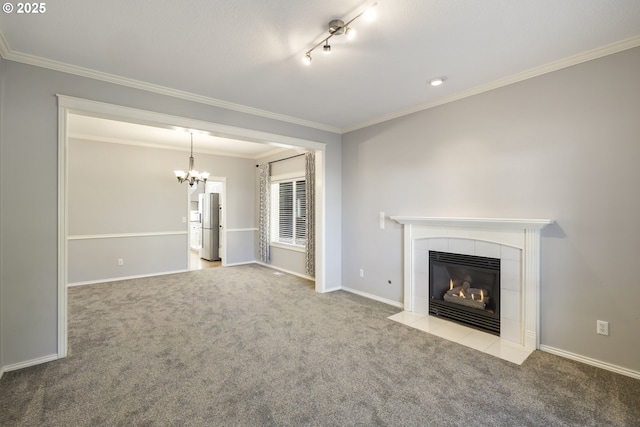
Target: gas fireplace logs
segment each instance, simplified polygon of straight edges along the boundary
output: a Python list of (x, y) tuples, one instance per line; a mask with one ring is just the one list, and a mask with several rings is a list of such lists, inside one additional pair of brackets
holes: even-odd
[(465, 282), (459, 286), (453, 286), (453, 282), (451, 281), (449, 290), (445, 293), (443, 297), (445, 301), (462, 305), (482, 310), (486, 310), (486, 306), (489, 302), (489, 295), (487, 290), (485, 289), (472, 288), (469, 282)]

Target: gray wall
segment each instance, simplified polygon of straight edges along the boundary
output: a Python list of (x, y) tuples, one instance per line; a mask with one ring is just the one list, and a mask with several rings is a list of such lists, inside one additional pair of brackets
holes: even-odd
[(189, 153), (128, 145), (75, 139), (71, 138), (68, 145), (68, 236), (129, 233), (186, 231), (187, 225), (182, 223), (182, 218), (187, 214), (187, 184), (179, 185), (171, 169), (183, 164)]
[[(388, 220), (386, 230), (379, 230), (379, 210), (394, 215), (477, 217), (549, 218), (558, 222), (542, 232), (541, 321), (541, 344), (640, 371), (640, 309), (640, 288), (635, 268), (640, 256), (640, 167), (640, 48), (636, 48), (344, 135), (343, 144), (343, 286), (402, 302), (402, 239), (400, 226)], [(596, 319), (610, 321), (609, 337), (596, 334)], [(357, 269), (364, 268), (366, 277), (360, 279)]]
[[(70, 139), (68, 154), (68, 232), (70, 237), (122, 234), (188, 232), (188, 223), (182, 223), (182, 217), (187, 217), (187, 184), (178, 184), (172, 171), (187, 161), (187, 152), (83, 140)], [(179, 235), (163, 235), (107, 238), (73, 239), (69, 241), (69, 283), (84, 282), (184, 270), (188, 269), (187, 250), (187, 234)], [(254, 165), (252, 160), (195, 153), (197, 165), (213, 174), (227, 177), (227, 204), (228, 228), (247, 228), (253, 225), (254, 188), (253, 183)], [(226, 256), (235, 263), (254, 261), (253, 241), (240, 241), (234, 233), (229, 233), (230, 246)], [(117, 266), (117, 258), (124, 258), (124, 266)]]
[[(57, 93), (157, 112), (327, 143), (327, 266), (327, 287), (340, 286), (340, 245), (341, 163), (340, 136), (332, 133), (192, 102), (5, 60), (2, 64), (2, 128), (0, 132), (0, 164), (1, 261), (0, 283), (2, 322), (0, 334), (3, 367), (48, 356), (57, 352), (57, 163)], [(38, 172), (24, 174), (25, 170)]]

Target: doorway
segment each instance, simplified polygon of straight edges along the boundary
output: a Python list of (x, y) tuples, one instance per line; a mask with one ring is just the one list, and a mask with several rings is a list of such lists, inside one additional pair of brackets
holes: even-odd
[[(131, 123), (145, 124), (167, 129), (199, 129), (212, 135), (288, 148), (300, 147), (316, 153), (316, 238), (316, 275), (315, 288), (317, 292), (323, 293), (328, 291), (325, 281), (326, 258), (325, 209), (325, 144), (287, 136), (170, 115), (61, 95), (57, 95), (58, 99), (58, 269), (57, 285), (58, 289), (58, 313), (57, 336), (58, 358), (67, 357), (67, 294), (68, 272), (68, 208), (67, 203), (68, 181), (68, 166), (67, 162), (68, 146), (67, 119), (69, 114), (84, 114), (88, 116), (99, 117)], [(225, 258), (229, 249), (225, 241)]]
[[(199, 270), (218, 267), (226, 265), (226, 177), (211, 177), (205, 182), (200, 182), (193, 186), (187, 188), (188, 195), (189, 229), (188, 262), (188, 267), (189, 271)], [(213, 260), (208, 260), (203, 257), (203, 247), (204, 233), (207, 232), (203, 227), (203, 199), (206, 194), (217, 193), (219, 206), (217, 218), (217, 242), (218, 240), (217, 257)]]

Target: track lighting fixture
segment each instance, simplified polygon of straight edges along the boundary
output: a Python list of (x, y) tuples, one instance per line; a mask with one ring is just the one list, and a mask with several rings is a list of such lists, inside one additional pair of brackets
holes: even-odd
[(355, 29), (350, 26), (355, 20), (364, 15), (366, 17), (371, 18), (373, 15), (373, 9), (378, 3), (373, 3), (372, 5), (345, 23), (343, 20), (335, 19), (329, 22), (328, 26), (329, 36), (318, 43), (305, 53), (303, 61), (306, 65), (310, 65), (312, 58), (311, 53), (317, 48), (324, 43), (323, 48), (323, 52), (327, 54), (331, 52), (331, 47), (329, 44), (329, 39), (334, 36), (345, 34), (350, 41), (355, 37), (356, 33)]

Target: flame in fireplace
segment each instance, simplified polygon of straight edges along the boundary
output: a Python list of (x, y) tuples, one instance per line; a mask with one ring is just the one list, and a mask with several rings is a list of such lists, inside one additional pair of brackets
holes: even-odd
[(465, 296), (462, 289), (461, 291), (460, 289), (459, 296), (463, 298), (465, 297)]
[(484, 294), (482, 289), (480, 292), (480, 300), (483, 301), (484, 299)]
[(452, 279), (450, 279), (450, 290), (452, 290), (454, 286), (453, 283)]

